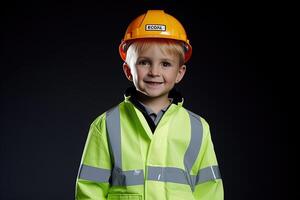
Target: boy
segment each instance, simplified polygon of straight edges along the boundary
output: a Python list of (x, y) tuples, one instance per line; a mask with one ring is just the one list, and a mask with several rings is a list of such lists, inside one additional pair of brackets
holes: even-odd
[(134, 86), (125, 91), (125, 101), (98, 117), (91, 125), (84, 151), (76, 184), (76, 200), (94, 199), (135, 200), (219, 200), (223, 199), (223, 187), (211, 138), (208, 125), (204, 119), (182, 107), (183, 99), (173, 88), (175, 84), (180, 82), (184, 75), (186, 70), (185, 62), (190, 58), (192, 50), (183, 27), (175, 18), (160, 10), (151, 10), (136, 18), (128, 27), (119, 49), (121, 57), (124, 61), (123, 70), (128, 80), (132, 81)]

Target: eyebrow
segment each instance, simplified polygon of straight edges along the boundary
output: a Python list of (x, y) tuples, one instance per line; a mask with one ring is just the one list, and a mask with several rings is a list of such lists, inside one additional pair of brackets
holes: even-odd
[[(163, 58), (158, 60), (162, 61), (173, 62), (174, 62), (172, 59), (166, 58)], [(138, 57), (137, 60), (143, 59), (152, 60), (152, 58), (151, 57), (147, 57), (141, 56), (143, 57)]]

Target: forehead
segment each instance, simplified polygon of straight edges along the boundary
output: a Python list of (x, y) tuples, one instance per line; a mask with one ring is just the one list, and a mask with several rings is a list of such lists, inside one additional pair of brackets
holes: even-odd
[(135, 52), (137, 57), (144, 56), (161, 57), (166, 57), (170, 59), (179, 59), (177, 58), (181, 55), (180, 54), (178, 50), (178, 46), (176, 43), (176, 45), (168, 43), (160, 42), (145, 42), (141, 43), (137, 42), (134, 46)]
[(170, 47), (164, 46), (159, 45), (159, 44), (154, 43), (152, 44), (147, 45), (147, 47), (143, 48), (136, 52), (138, 57), (144, 57), (142, 56), (149, 57), (165, 57), (171, 59), (172, 59), (176, 58), (175, 54), (171, 51)]

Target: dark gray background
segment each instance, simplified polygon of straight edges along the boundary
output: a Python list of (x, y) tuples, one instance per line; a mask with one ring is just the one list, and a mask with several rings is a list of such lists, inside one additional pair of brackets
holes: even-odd
[(187, 74), (178, 88), (185, 97), (185, 107), (204, 117), (209, 122), (224, 184), (226, 200), (269, 199), (279, 198), (287, 199), (287, 157), (288, 113), (285, 102), (286, 90), (285, 74), (277, 64), (278, 34), (281, 29), (277, 26), (282, 14), (280, 9), (274, 9), (271, 4), (251, 1), (247, 3), (197, 4), (186, 1), (178, 4), (168, 0), (163, 3), (131, 1), (104, 3), (99, 2), (47, 3), (30, 2), (26, 1), (1, 5), (1, 76), (0, 87), (1, 91), (0, 168), (0, 199), (7, 200), (32, 199), (74, 199), (75, 181), (89, 125), (96, 117), (123, 99), (123, 92), (129, 84), (122, 72), (122, 62), (118, 53), (118, 46), (127, 26), (131, 20), (148, 9), (163, 9), (180, 20), (185, 27), (193, 47), (192, 59), (187, 63)]

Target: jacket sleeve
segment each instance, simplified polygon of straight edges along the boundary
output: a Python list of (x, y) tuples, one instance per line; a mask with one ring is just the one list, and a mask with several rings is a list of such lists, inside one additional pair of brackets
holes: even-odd
[(196, 174), (196, 181), (195, 185), (194, 196), (196, 200), (223, 200), (224, 198), (223, 183), (221, 177), (213, 144), (211, 137), (208, 123), (202, 118), (200, 118), (202, 124), (203, 130), (203, 135), (202, 142), (199, 154), (197, 160), (199, 160), (195, 171), (199, 171)]
[(75, 198), (77, 200), (100, 200), (106, 199), (109, 187), (109, 180), (111, 169), (111, 162), (107, 140), (106, 131), (105, 119), (105, 115), (103, 114), (94, 121), (91, 125), (89, 130), (82, 157), (78, 174), (76, 181)]

